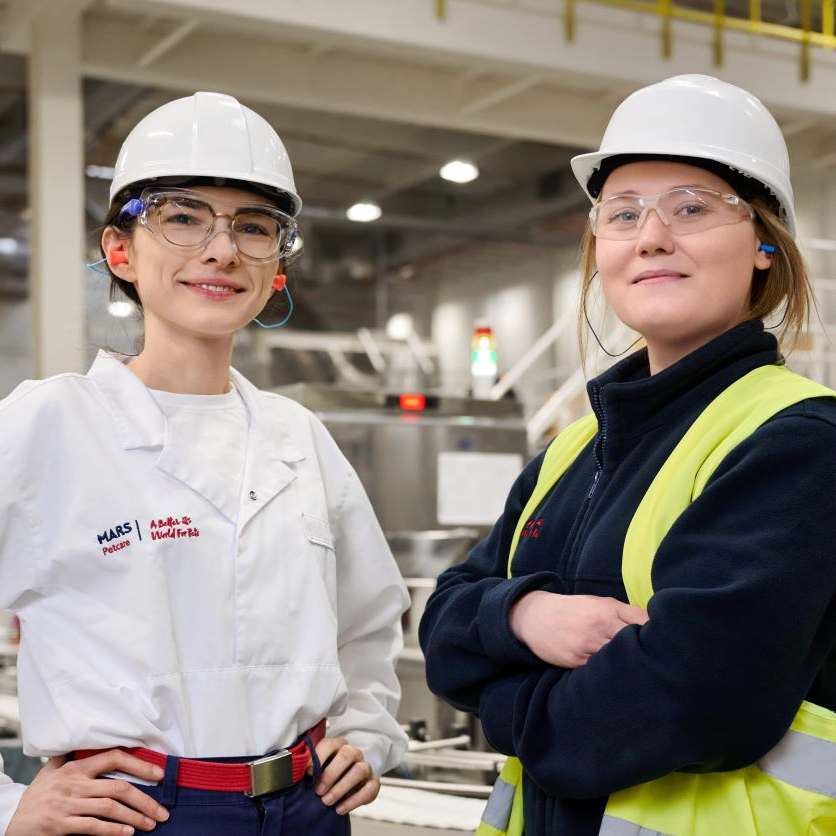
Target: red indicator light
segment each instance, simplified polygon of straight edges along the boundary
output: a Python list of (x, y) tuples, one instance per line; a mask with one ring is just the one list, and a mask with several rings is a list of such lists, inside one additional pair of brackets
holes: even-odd
[(426, 400), (425, 395), (413, 393), (405, 393), (400, 395), (399, 400), (399, 405), (401, 409), (408, 411), (423, 411), (426, 406)]

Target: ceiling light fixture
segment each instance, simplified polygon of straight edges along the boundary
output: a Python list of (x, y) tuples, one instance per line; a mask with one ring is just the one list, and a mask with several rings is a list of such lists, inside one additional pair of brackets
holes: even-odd
[(471, 182), (479, 176), (479, 170), (473, 163), (462, 160), (453, 160), (444, 165), (440, 170), (440, 175), (443, 179), (460, 184)]
[(91, 178), (108, 180), (112, 180), (115, 172), (115, 168), (107, 166), (88, 165), (85, 169), (86, 176)]
[(352, 221), (366, 223), (376, 220), (381, 217), (382, 211), (378, 204), (371, 202), (359, 202), (350, 207), (346, 212), (348, 219)]

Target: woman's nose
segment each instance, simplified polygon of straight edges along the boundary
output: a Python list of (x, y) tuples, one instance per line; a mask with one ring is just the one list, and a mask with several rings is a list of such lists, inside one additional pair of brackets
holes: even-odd
[(202, 255), (203, 260), (212, 260), (222, 266), (239, 263), (239, 259), (233, 231), (228, 223), (219, 220), (204, 248)]
[(636, 242), (636, 251), (641, 254), (659, 252), (670, 252), (673, 248), (673, 239), (668, 225), (655, 207), (650, 207), (645, 210), (644, 216), (640, 220)]

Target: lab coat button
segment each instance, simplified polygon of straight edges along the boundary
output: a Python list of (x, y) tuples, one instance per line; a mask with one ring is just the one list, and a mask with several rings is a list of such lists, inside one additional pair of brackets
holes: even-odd
[(257, 501), (258, 497), (257, 493), (256, 492), (251, 490), (248, 494), (249, 498), (254, 501)]

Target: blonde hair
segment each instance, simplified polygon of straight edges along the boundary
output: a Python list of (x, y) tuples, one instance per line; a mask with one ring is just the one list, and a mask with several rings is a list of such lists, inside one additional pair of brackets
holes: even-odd
[[(775, 247), (771, 266), (764, 270), (753, 270), (748, 317), (764, 320), (779, 311), (783, 311), (780, 322), (772, 327), (780, 327), (778, 338), (780, 351), (784, 354), (790, 353), (808, 324), (811, 310), (817, 309), (806, 263), (793, 236), (765, 198), (757, 196), (748, 202), (755, 212), (754, 225), (756, 233), (761, 242)], [(581, 241), (580, 260), (581, 282), (577, 335), (582, 364), (586, 364), (586, 347), (589, 333), (587, 304), (592, 282), (597, 270), (595, 263), (595, 239), (588, 221)]]

